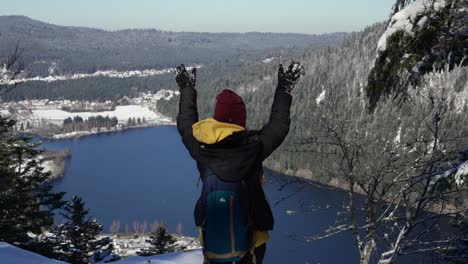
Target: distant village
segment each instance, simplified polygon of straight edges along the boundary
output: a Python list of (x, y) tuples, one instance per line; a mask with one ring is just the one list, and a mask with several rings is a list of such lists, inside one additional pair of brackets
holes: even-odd
[(47, 138), (60, 138), (73, 137), (103, 132), (121, 130), (132, 127), (143, 126), (148, 126), (174, 123), (171, 119), (160, 114), (156, 109), (156, 103), (160, 100), (170, 100), (174, 95), (178, 95), (178, 91), (166, 90), (161, 90), (156, 93), (142, 93), (137, 97), (131, 98), (126, 96), (116, 101), (95, 102), (87, 101), (55, 100), (44, 99), (40, 100), (29, 100), (14, 102), (0, 102), (0, 114), (12, 116), (17, 121), (16, 130), (34, 134)]

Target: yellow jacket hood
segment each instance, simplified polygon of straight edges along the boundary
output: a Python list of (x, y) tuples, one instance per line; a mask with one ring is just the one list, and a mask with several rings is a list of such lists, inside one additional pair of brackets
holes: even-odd
[(202, 120), (192, 125), (193, 135), (195, 139), (202, 143), (208, 144), (212, 144), (217, 143), (236, 132), (245, 130), (245, 128), (234, 124), (220, 122), (212, 118), (207, 118), (209, 119)]

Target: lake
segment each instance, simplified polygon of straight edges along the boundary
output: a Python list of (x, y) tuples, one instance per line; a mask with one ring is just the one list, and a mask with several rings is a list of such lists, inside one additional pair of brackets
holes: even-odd
[[(198, 174), (195, 164), (182, 144), (175, 126), (159, 126), (143, 129), (133, 129), (121, 132), (94, 135), (81, 138), (44, 142), (44, 148), (56, 150), (71, 148), (72, 156), (67, 163), (65, 175), (63, 179), (55, 183), (55, 191), (67, 191), (67, 199), (76, 194), (83, 198), (91, 215), (104, 225), (104, 232), (109, 233), (109, 225), (116, 219), (121, 223), (121, 232), (125, 231), (126, 223), (132, 231), (134, 221), (151, 223), (155, 221), (166, 223), (170, 231), (175, 233), (177, 225), (182, 224), (184, 235), (197, 236), (198, 232), (193, 219), (193, 208), (201, 190), (201, 184), (197, 186)], [(343, 203), (346, 198), (345, 193), (315, 186), (311, 184), (301, 184), (295, 183), (284, 185), (292, 178), (270, 171), (265, 171), (268, 181), (265, 191), (274, 211), (275, 221), (275, 228), (267, 245), (267, 255), (264, 263), (288, 263), (292, 264), (307, 263), (359, 263), (359, 256), (350, 233), (346, 233), (322, 240), (304, 243), (304, 236), (317, 234), (331, 225), (336, 221), (336, 211), (332, 208), (324, 209), (330, 205)], [(310, 210), (306, 205), (313, 203), (315, 210)], [(276, 201), (281, 201), (278, 205), (274, 205)]]

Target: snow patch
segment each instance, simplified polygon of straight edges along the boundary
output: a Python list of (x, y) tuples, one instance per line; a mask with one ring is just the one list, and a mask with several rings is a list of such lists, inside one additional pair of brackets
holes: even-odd
[(262, 61), (263, 63), (267, 64), (272, 62), (275, 58), (276, 57), (269, 57), (271, 58), (267, 58)]
[(459, 186), (463, 185), (465, 181), (465, 177), (467, 177), (468, 175), (468, 161), (466, 161), (459, 166), (457, 171), (454, 177), (455, 181), (455, 183)]
[(317, 106), (318, 105), (325, 99), (326, 92), (324, 91), (326, 90), (323, 90), (316, 99)]
[(463, 185), (465, 181), (465, 177), (467, 177), (468, 175), (468, 161), (465, 161), (457, 166), (457, 167), (447, 170), (435, 176), (434, 177), (431, 181), (428, 188), (430, 191), (435, 186), (438, 181), (442, 179), (446, 179), (450, 177), (454, 177), (455, 183), (458, 187), (459, 186)]
[(297, 63), (294, 63), (293, 69), (291, 70), (295, 71), (299, 70), (301, 67), (301, 65)]
[(394, 143), (395, 145), (399, 145), (401, 142), (401, 133), (402, 129), (401, 125), (398, 129), (397, 134), (394, 139)]
[(49, 75), (53, 75), (54, 73), (57, 69), (57, 64), (56, 62), (52, 62), (48, 69), (48, 71)]

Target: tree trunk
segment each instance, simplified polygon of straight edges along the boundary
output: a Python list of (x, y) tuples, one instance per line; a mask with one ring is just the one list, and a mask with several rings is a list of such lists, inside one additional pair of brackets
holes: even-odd
[(370, 262), (370, 258), (374, 250), (376, 244), (374, 240), (375, 239), (371, 239), (365, 246), (363, 250), (360, 253), (360, 264), (369, 264)]

